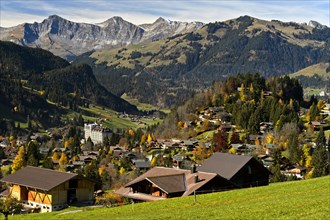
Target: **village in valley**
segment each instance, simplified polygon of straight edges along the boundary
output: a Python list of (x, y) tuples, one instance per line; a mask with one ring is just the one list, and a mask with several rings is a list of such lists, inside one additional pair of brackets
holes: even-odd
[(206, 219), (329, 219), (330, 211), (330, 0), (278, 1), (243, 0), (227, 1), (177, 0), (165, 1), (127, 0), (123, 1), (91, 0), (58, 1), (42, 0), (0, 0), (0, 218), (15, 220), (26, 219), (132, 219), (136, 220), (165, 219), (195, 220)]
[[(301, 128), (289, 121), (285, 122), (279, 127), (280, 120), (284, 120), (279, 114), (277, 125), (270, 121), (262, 121), (252, 127), (255, 132), (250, 132), (251, 128), (244, 129), (242, 125), (234, 124), (233, 117), (235, 113), (228, 111), (228, 103), (221, 103), (213, 100), (213, 104), (196, 108), (194, 117), (188, 116), (192, 120), (176, 119), (176, 134), (172, 138), (157, 130), (156, 126), (125, 130), (106, 127), (99, 123), (86, 123), (73, 119), (66, 127), (59, 129), (51, 129), (46, 133), (32, 133), (22, 136), (15, 134), (1, 137), (0, 144), (1, 168), (2, 174), (1, 197), (16, 198), (26, 212), (50, 212), (63, 209), (70, 206), (116, 206), (136, 202), (162, 200), (167, 198), (180, 197), (252, 187), (265, 186), (269, 183), (307, 179), (328, 174), (329, 162), (329, 126), (330, 104), (320, 99), (308, 109), (300, 108), (296, 115), (306, 121)], [(256, 98), (262, 104), (273, 97), (270, 91), (260, 91), (261, 97), (255, 98), (252, 83), (249, 89), (244, 89), (243, 83), (235, 93), (240, 102), (249, 103)], [(138, 116), (118, 114), (118, 117), (140, 118)], [(214, 93), (212, 99), (219, 99), (223, 95)], [(294, 105), (292, 99), (287, 105), (292, 110)], [(159, 134), (163, 138), (156, 138), (155, 133)], [(252, 121), (249, 116), (246, 120)], [(210, 91), (204, 93), (209, 95)]]

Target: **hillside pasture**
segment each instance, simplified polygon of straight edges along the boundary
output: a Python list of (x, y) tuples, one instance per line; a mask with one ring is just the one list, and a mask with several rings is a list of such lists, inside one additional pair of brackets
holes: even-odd
[[(75, 210), (82, 210), (77, 212), (68, 212), (68, 210), (57, 212), (42, 214), (35, 214), (11, 216), (10, 219), (109, 219), (107, 218), (116, 219), (134, 220), (157, 219), (259, 219), (329, 219), (330, 213), (330, 176), (308, 180), (277, 183), (267, 186), (207, 194), (197, 195), (197, 201), (195, 205), (193, 196), (181, 198), (175, 198), (161, 201), (153, 202), (140, 203), (111, 208), (70, 208), (70, 211)], [(68, 214), (61, 214), (66, 211)]]

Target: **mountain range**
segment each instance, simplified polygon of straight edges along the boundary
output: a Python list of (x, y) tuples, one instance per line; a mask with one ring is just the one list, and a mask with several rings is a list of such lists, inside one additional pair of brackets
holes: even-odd
[(14, 42), (25, 46), (42, 48), (77, 64), (86, 63), (92, 68), (96, 81), (109, 91), (118, 96), (125, 94), (142, 102), (150, 103), (162, 107), (174, 107), (191, 97), (194, 93), (210, 86), (213, 81), (222, 80), (231, 75), (250, 72), (257, 72), (266, 77), (283, 75), (296, 72), (311, 65), (323, 62), (329, 62), (330, 56), (330, 28), (315, 21), (304, 24), (292, 22), (282, 22), (277, 20), (267, 21), (248, 16), (244, 16), (226, 21), (204, 24), (200, 22), (187, 22), (169, 21), (159, 17), (153, 24), (135, 25), (126, 21), (119, 17), (114, 17), (98, 24), (88, 24), (71, 22), (54, 14), (40, 23), (24, 24), (9, 28), (1, 28), (1, 39)]
[(0, 28), (0, 40), (7, 41), (11, 41), (21, 45), (46, 49), (54, 54), (62, 57), (68, 60), (73, 60), (76, 56), (88, 51), (102, 49), (106, 49), (140, 43), (140, 42), (157, 40), (179, 34), (190, 32), (198, 29), (202, 27), (204, 23), (198, 22), (187, 22), (169, 21), (162, 18), (157, 19), (154, 23), (150, 24), (135, 25), (117, 16), (111, 18), (101, 23), (95, 24), (78, 23), (70, 21), (56, 15), (52, 15), (40, 23), (36, 22), (32, 24), (26, 23), (16, 26), (8, 28)]
[(330, 57), (330, 28), (313, 22), (309, 25), (290, 22), (283, 22), (276, 20), (268, 21), (246, 16), (231, 20), (206, 24), (198, 30), (183, 34), (178, 34), (168, 38), (150, 42), (145, 42), (135, 45), (129, 45), (123, 48), (107, 49), (90, 52), (77, 57), (75, 61), (88, 63), (93, 69), (98, 81), (110, 91), (119, 96), (124, 93), (141, 101), (167, 107), (173, 107), (190, 97), (195, 92), (208, 87), (215, 81), (222, 80), (231, 75), (248, 72), (253, 73), (257, 72), (266, 77), (279, 76), (296, 72), (306, 67), (323, 61), (328, 62)]

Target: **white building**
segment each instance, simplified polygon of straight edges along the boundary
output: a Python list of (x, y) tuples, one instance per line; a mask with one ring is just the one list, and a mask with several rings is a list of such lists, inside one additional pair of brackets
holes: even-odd
[(109, 139), (111, 135), (111, 133), (110, 129), (105, 128), (101, 125), (99, 125), (96, 123), (93, 124), (85, 124), (84, 126), (85, 138), (86, 142), (89, 137), (90, 137), (93, 143), (96, 144), (102, 144), (105, 137), (108, 136)]

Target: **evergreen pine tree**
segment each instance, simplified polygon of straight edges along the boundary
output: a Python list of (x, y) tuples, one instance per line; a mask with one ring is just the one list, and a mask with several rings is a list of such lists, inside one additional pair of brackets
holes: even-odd
[(316, 146), (313, 155), (313, 164), (314, 168), (313, 177), (318, 177), (323, 176), (329, 174), (329, 164), (328, 157), (326, 149), (326, 141), (324, 132), (322, 128), (321, 128), (318, 134), (318, 136), (316, 140)]

